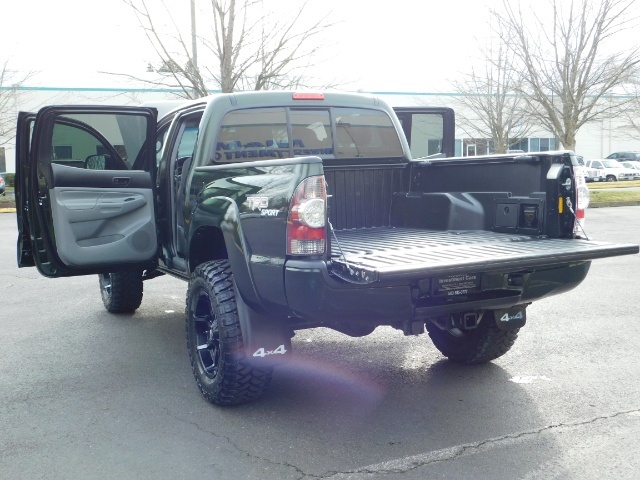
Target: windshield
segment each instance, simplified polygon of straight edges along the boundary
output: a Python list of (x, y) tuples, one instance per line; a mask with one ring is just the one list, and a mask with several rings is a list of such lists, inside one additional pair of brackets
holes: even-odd
[(623, 167), (618, 161), (614, 160), (603, 160), (602, 163), (603, 163), (605, 167), (610, 168), (623, 168)]

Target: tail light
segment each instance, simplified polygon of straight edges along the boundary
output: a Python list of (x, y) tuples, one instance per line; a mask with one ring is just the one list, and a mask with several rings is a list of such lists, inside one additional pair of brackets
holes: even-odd
[(313, 255), (324, 254), (326, 245), (326, 193), (324, 176), (314, 176), (306, 179), (299, 184), (291, 201), (287, 225), (287, 254), (292, 255)]
[(580, 235), (584, 235), (585, 215), (585, 211), (589, 205), (590, 201), (590, 193), (584, 177), (582, 176), (576, 176), (576, 209), (575, 213), (576, 217), (576, 222), (574, 228), (574, 234)]

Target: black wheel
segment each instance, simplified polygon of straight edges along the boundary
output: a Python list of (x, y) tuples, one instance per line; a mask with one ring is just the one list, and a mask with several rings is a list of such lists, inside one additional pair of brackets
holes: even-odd
[(606, 181), (609, 182), (613, 182), (617, 181), (617, 177), (616, 177), (613, 175), (609, 175), (606, 177)]
[(487, 311), (475, 329), (462, 330), (455, 328), (443, 330), (430, 321), (425, 325), (431, 339), (438, 350), (449, 359), (455, 362), (467, 364), (479, 364), (488, 362), (501, 356), (508, 352), (516, 340), (519, 329), (508, 331), (500, 330), (496, 324), (493, 312)]
[(142, 272), (138, 271), (121, 272), (104, 274), (99, 274), (99, 282), (102, 299), (104, 305), (107, 310), (112, 313), (132, 313), (140, 306), (143, 295), (143, 287)]
[(271, 381), (272, 369), (261, 369), (251, 366), (245, 357), (242, 335), (236, 303), (233, 278), (228, 261), (224, 260), (204, 263), (196, 268), (190, 280), (186, 300), (186, 325), (187, 343), (192, 369), (198, 385), (205, 398), (213, 404), (223, 406), (244, 403), (258, 398), (266, 391)]

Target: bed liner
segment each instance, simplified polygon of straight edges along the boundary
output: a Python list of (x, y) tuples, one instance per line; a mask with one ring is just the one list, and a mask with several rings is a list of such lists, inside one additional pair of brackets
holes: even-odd
[(338, 230), (334, 232), (331, 250), (331, 271), (345, 280), (358, 283), (370, 283), (390, 280), (411, 279), (473, 271), (488, 272), (520, 270), (531, 268), (550, 267), (595, 259), (634, 253), (638, 253), (638, 246), (631, 244), (615, 244), (583, 239), (553, 239), (542, 236), (517, 235), (476, 230), (468, 231), (458, 230), (440, 231), (384, 227)]

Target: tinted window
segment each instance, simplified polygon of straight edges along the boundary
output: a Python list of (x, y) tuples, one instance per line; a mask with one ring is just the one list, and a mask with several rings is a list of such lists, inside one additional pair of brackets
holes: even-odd
[(333, 158), (333, 143), (331, 131), (330, 116), (328, 110), (315, 110), (295, 109), (290, 112), (292, 139), (293, 156), (305, 156), (314, 155), (323, 158)]
[(55, 163), (82, 168), (85, 168), (85, 159), (90, 163), (97, 157), (99, 152), (105, 148), (104, 142), (101, 141), (87, 129), (82, 128), (82, 124), (69, 124), (55, 123), (52, 142), (51, 161)]
[[(240, 109), (226, 114), (219, 130), (213, 157), (213, 162), (233, 162), (288, 158), (294, 156), (318, 156), (322, 158), (349, 158), (366, 157), (370, 158), (391, 157), (402, 158), (403, 152), (397, 131), (389, 116), (382, 111), (352, 108), (289, 108)], [(434, 140), (438, 145), (428, 143), (428, 148), (440, 149), (441, 135), (428, 141)]]
[(252, 161), (270, 159), (287, 158), (291, 156), (287, 131), (285, 108), (266, 108), (264, 109), (249, 109), (233, 111), (225, 115), (219, 131), (214, 154), (214, 161), (225, 162)]
[(54, 126), (51, 149), (51, 161), (73, 167), (103, 170), (120, 170), (134, 168), (134, 163), (141, 150), (146, 134), (146, 120), (143, 116), (133, 115), (94, 114), (76, 114), (60, 117), (56, 122)]
[(344, 158), (365, 157), (369, 158), (388, 157), (402, 157), (402, 149), (398, 134), (390, 118), (383, 111), (347, 108), (334, 108), (334, 113), (336, 132), (336, 141), (335, 154), (336, 158)]
[(184, 131), (179, 145), (178, 152), (178, 158), (188, 156), (192, 156), (193, 154), (198, 133), (198, 126), (187, 126)]
[(156, 165), (160, 166), (163, 156), (169, 130), (169, 124), (164, 125), (157, 133), (155, 149), (156, 153)]

